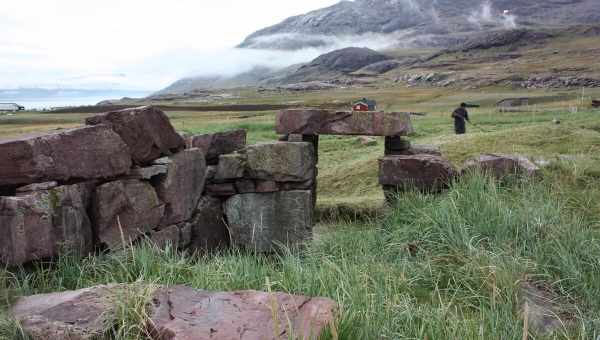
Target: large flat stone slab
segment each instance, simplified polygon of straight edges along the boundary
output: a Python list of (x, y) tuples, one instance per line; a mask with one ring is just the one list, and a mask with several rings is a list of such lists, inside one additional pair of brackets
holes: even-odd
[(4, 141), (0, 142), (0, 186), (12, 186), (51, 181), (58, 181), (65, 182), (75, 179), (92, 179), (109, 178), (121, 175), (127, 174), (132, 164), (131, 155), (128, 147), (119, 135), (106, 126), (93, 126), (69, 130), (59, 133), (27, 138)]
[(276, 133), (283, 134), (320, 135), (357, 135), (380, 136), (405, 136), (413, 133), (413, 129), (409, 113), (393, 112), (388, 113), (380, 112), (337, 112), (325, 110), (301, 109), (294, 109), (290, 110), (283, 110), (278, 113), (276, 119)]
[(184, 286), (175, 286), (160, 289), (153, 300), (151, 318), (151, 334), (155, 339), (224, 340), (286, 340), (290, 339), (317, 340), (325, 329), (334, 322), (337, 311), (337, 304), (332, 300), (325, 298), (317, 298), (281, 293), (269, 293), (254, 291), (226, 292), (210, 292), (197, 290)]
[(439, 156), (423, 154), (408, 156), (389, 156), (385, 157), (379, 161), (379, 168), (380, 184), (385, 187), (394, 187), (400, 189), (414, 189), (422, 191), (438, 191), (448, 186), (449, 183), (456, 174), (454, 167), (444, 158)]
[(181, 136), (176, 132), (165, 113), (158, 109), (153, 107), (137, 107), (139, 108), (128, 109), (109, 112), (86, 119), (86, 125), (97, 125), (102, 124), (111, 127), (125, 142), (128, 146), (132, 154), (134, 162), (139, 165), (144, 165), (162, 156), (167, 156), (179, 151), (185, 147), (185, 142)]
[(117, 307), (125, 299), (139, 298), (140, 303), (147, 299), (149, 323), (137, 325), (147, 332), (150, 338), (158, 340), (263, 340), (267, 339), (280, 340), (296, 339), (317, 340), (326, 328), (334, 323), (338, 312), (338, 305), (329, 298), (311, 297), (277, 292), (271, 293), (255, 291), (221, 292), (212, 292), (194, 289), (186, 286), (153, 286), (141, 284), (131, 285), (120, 284), (91, 287), (79, 290), (29, 296), (20, 298), (10, 310), (10, 315), (20, 322), (25, 332), (34, 340), (85, 340), (100, 339), (110, 330), (117, 315)]
[(312, 195), (311, 191), (287, 191), (272, 193), (255, 193), (235, 195), (226, 201), (224, 206), (233, 245), (235, 245), (259, 252), (271, 252), (277, 250), (281, 246), (297, 247), (310, 240), (312, 236), (313, 220), (313, 214)]

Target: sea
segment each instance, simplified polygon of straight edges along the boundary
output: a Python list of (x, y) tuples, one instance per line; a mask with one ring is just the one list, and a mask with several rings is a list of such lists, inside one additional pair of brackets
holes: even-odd
[(152, 93), (147, 91), (107, 90), (54, 90), (30, 89), (4, 90), (0, 89), (0, 103), (15, 103), (22, 106), (27, 110), (48, 110), (56, 108), (95, 105), (102, 101), (112, 99), (120, 99), (124, 97), (135, 98), (144, 98)]

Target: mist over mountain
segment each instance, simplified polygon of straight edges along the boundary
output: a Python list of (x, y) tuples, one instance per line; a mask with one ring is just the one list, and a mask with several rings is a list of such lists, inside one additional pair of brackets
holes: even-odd
[(407, 41), (420, 45), (428, 45), (427, 41), (443, 45), (443, 41), (452, 42), (452, 36), (487, 29), (565, 25), (592, 23), (600, 21), (600, 14), (597, 10), (598, 0), (363, 0), (342, 1), (336, 5), (310, 12), (306, 14), (289, 18), (278, 24), (258, 31), (247, 37), (239, 46), (245, 48), (292, 50), (310, 47), (323, 47), (332, 44), (335, 40), (372, 34), (387, 35), (401, 45)]
[[(362, 76), (376, 76), (404, 66), (409, 67), (420, 60), (416, 58), (397, 58), (390, 60), (376, 52), (410, 48), (433, 48), (443, 52), (458, 49), (469, 49), (473, 46), (529, 46), (549, 34), (545, 31), (562, 32), (579, 25), (596, 24), (600, 22), (600, 12), (596, 9), (599, 0), (356, 0), (352, 1), (342, 1), (335, 5), (290, 18), (276, 25), (262, 29), (250, 35), (235, 50), (239, 55), (269, 53), (272, 60), (286, 61), (292, 55), (305, 55), (306, 59), (296, 58), (285, 66), (275, 66), (260, 62), (259, 58), (246, 59), (246, 64), (252, 67), (232, 75), (192, 76), (180, 80), (158, 93), (188, 93), (196, 90), (232, 88), (250, 86), (280, 86), (301, 84), (307, 82), (323, 82), (352, 83)], [(360, 67), (352, 67), (353, 63), (358, 63)]]

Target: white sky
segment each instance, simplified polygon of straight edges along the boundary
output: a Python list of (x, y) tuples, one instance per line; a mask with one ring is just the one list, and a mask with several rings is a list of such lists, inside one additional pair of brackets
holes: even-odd
[(39, 87), (57, 87), (112, 88), (156, 90), (183, 76), (204, 73), (233, 73), (259, 59), (271, 59), (271, 63), (289, 64), (295, 57), (300, 61), (309, 56), (272, 54), (264, 52), (235, 52), (230, 49), (251, 33), (259, 29), (279, 22), (287, 17), (334, 4), (339, 0), (141, 0), (0, 0), (0, 88)]

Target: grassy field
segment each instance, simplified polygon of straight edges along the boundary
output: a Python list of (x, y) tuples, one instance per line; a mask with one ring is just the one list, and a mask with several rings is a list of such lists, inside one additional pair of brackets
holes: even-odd
[[(441, 195), (402, 194), (396, 207), (385, 208), (377, 179), (377, 160), (383, 153), (382, 139), (378, 146), (363, 147), (350, 137), (321, 137), (319, 177), (319, 210), (331, 217), (318, 225), (314, 242), (302, 253), (285, 252), (275, 257), (233, 251), (201, 257), (157, 250), (149, 244), (124, 252), (91, 257), (81, 261), (65, 257), (54, 263), (38, 263), (33, 268), (0, 270), (0, 339), (25, 339), (18, 327), (4, 313), (16, 296), (86, 287), (94, 284), (122, 282), (162, 284), (181, 283), (208, 290), (262, 289), (331, 297), (341, 304), (339, 324), (324, 338), (361, 339), (594, 339), (600, 336), (600, 155), (600, 113), (581, 103), (580, 91), (533, 91), (528, 93), (498, 89), (452, 92), (448, 89), (382, 88), (336, 90), (301, 94), (259, 94), (246, 90), (238, 101), (248, 103), (298, 102), (299, 106), (348, 101), (358, 96), (375, 97), (385, 110), (428, 112), (426, 116), (415, 117), (413, 143), (435, 144), (458, 166), (468, 157), (487, 152), (520, 153), (557, 162), (544, 169), (542, 178), (498, 183), (480, 175), (465, 176)], [(168, 112), (177, 130), (199, 133), (246, 127), (251, 143), (276, 140), (273, 130), (274, 112), (173, 112)], [(525, 283), (536, 284), (556, 299), (564, 325), (552, 335), (537, 334), (525, 325), (520, 313), (522, 298), (520, 286)], [(79, 125), (86, 115), (72, 114), (59, 115), (34, 113), (0, 118), (0, 138)], [(141, 339), (143, 295), (127, 300), (106, 338)], [(483, 105), (471, 111), (474, 120), (483, 130), (472, 128), (466, 136), (453, 136), (449, 113), (462, 100)], [(500, 98), (526, 95), (542, 99), (538, 105), (524, 108), (523, 112), (499, 113), (492, 106)], [(600, 90), (585, 95), (600, 97)]]

